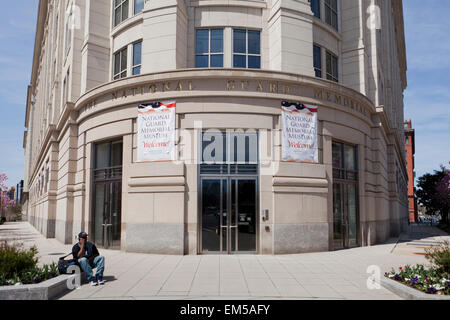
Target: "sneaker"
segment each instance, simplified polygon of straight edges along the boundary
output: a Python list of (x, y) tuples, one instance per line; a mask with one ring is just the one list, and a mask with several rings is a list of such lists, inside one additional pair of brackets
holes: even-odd
[(91, 286), (97, 286), (98, 284), (99, 283), (95, 280), (93, 280), (90, 282)]
[(97, 280), (97, 281), (99, 285), (103, 285), (106, 281), (107, 280), (103, 280), (103, 277), (98, 275), (96, 276)]

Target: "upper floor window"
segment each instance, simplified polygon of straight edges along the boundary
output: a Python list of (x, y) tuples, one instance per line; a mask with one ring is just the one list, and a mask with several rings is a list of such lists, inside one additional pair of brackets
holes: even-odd
[(333, 81), (338, 82), (338, 59), (336, 56), (331, 53), (327, 51), (326, 54), (326, 75), (327, 79)]
[(233, 29), (233, 67), (238, 68), (248, 68), (261, 69), (261, 58), (260, 31), (253, 30), (239, 29)]
[(126, 47), (115, 53), (114, 58), (114, 65), (113, 78), (114, 80), (122, 78), (127, 77), (127, 47)]
[(224, 54), (223, 45), (223, 29), (196, 29), (196, 59), (195, 64), (197, 68), (219, 67), (223, 67), (223, 58)]
[(314, 64), (315, 76), (321, 78), (322, 76), (322, 60), (321, 53), (322, 55), (321, 48), (321, 47), (314, 45), (313, 48), (313, 56)]
[(327, 23), (337, 30), (338, 30), (338, 21), (337, 16), (338, 18), (337, 0), (325, 0), (325, 22)]
[(73, 18), (72, 12), (70, 12), (67, 18), (66, 24), (65, 28), (66, 28), (65, 32), (66, 36), (65, 41), (65, 54), (67, 55), (68, 52), (70, 48), (72, 35), (72, 16)]
[(320, 18), (320, 0), (310, 0), (311, 4), (311, 9), (315, 17)]
[(138, 42), (133, 44), (133, 57), (132, 74), (135, 75), (139, 75), (141, 72), (142, 49), (142, 41)]
[(145, 2), (145, 0), (134, 0), (134, 14), (137, 14), (143, 11)]
[(63, 89), (62, 96), (62, 101), (63, 107), (66, 103), (66, 102), (70, 100), (69, 97), (69, 87), (70, 71), (70, 67), (67, 71), (66, 75), (63, 82), (63, 86), (62, 91)]
[(114, 24), (113, 22), (114, 27), (116, 26), (128, 18), (129, 6), (129, 0), (114, 0)]

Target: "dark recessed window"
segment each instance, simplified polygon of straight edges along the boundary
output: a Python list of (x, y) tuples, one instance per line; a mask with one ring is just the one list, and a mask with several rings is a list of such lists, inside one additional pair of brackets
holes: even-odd
[(255, 30), (237, 29), (233, 29), (233, 68), (246, 68), (261, 69), (261, 50), (260, 31)]
[(223, 67), (223, 29), (196, 29), (196, 68), (219, 68)]
[(321, 51), (321, 47), (314, 45), (313, 48), (313, 56), (314, 64), (315, 76), (321, 78), (322, 76), (322, 62)]
[(314, 14), (317, 18), (320, 18), (320, 0), (310, 0), (311, 4), (311, 9)]
[(338, 30), (338, 17), (337, 0), (325, 0), (325, 22), (330, 25), (337, 30)]
[(338, 82), (338, 58), (334, 55), (331, 53), (327, 51), (326, 54), (326, 68), (327, 66), (326, 75), (327, 79), (333, 81)]

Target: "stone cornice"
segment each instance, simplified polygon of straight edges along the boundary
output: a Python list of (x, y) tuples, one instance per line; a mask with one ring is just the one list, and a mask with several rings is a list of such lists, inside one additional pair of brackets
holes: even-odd
[[(75, 102), (75, 110), (81, 113), (85, 111), (85, 107), (90, 108), (90, 105), (98, 99), (128, 90), (132, 90), (137, 87), (163, 83), (169, 81), (176, 83), (178, 81), (208, 81), (214, 79), (244, 81), (260, 81), (291, 84), (301, 87), (307, 87), (325, 91), (323, 98), (335, 99), (333, 96), (327, 97), (326, 93), (337, 94), (341, 94), (348, 98), (353, 99), (361, 104), (361, 112), (367, 116), (376, 112), (375, 108), (371, 100), (357, 91), (341, 84), (326, 80), (292, 73), (267, 70), (257, 70), (229, 69), (222, 68), (218, 69), (182, 69), (141, 75), (122, 79), (110, 82), (99, 86), (87, 92)], [(261, 94), (277, 94), (281, 96), (293, 95), (293, 93), (285, 92), (279, 87), (277, 92), (261, 92)], [(220, 90), (230, 96), (230, 90), (224, 87)], [(127, 97), (133, 95), (132, 91), (128, 91)], [(191, 91), (196, 92), (195, 84)], [(176, 91), (173, 87), (172, 92)], [(234, 93), (238, 93), (237, 89)]]

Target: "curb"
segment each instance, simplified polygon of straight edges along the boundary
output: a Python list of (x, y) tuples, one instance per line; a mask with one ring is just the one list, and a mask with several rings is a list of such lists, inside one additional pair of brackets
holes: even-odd
[(387, 278), (382, 275), (381, 281), (381, 285), (395, 294), (407, 300), (450, 300), (450, 296), (446, 296), (433, 294), (427, 294), (416, 289), (407, 286), (403, 284), (393, 280)]
[(70, 291), (67, 285), (67, 281), (78, 275), (61, 275), (54, 278), (43, 282), (38, 284), (23, 285), (17, 286), (10, 286), (0, 287), (0, 300), (50, 300), (56, 297), (63, 295), (66, 291)]

